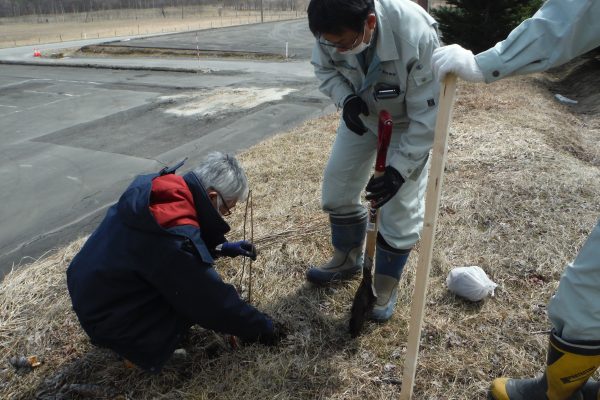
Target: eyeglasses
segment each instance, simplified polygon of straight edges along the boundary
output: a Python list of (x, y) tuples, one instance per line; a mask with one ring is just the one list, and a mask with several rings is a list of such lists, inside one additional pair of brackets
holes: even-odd
[[(227, 217), (225, 216), (230, 216), (231, 214), (232, 213), (230, 208), (228, 207), (226, 202), (222, 196), (218, 191), (217, 193), (218, 195), (223, 207), (225, 210), (225, 212), (222, 212), (221, 215)], [(220, 207), (219, 208), (219, 212), (221, 212)]]
[(323, 39), (320, 34), (318, 40), (319, 44), (324, 46), (336, 48), (336, 49), (351, 50), (355, 48), (358, 44), (358, 42), (361, 36), (362, 33), (364, 38), (364, 29), (363, 27), (363, 31), (357, 33), (357, 34), (354, 40), (350, 46), (344, 45), (346, 44), (334, 43), (330, 42), (325, 39)]

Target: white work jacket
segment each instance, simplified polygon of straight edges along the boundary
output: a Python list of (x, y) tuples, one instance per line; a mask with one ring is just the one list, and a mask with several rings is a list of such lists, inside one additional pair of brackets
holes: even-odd
[[(363, 72), (356, 55), (342, 55), (333, 47), (321, 45), (317, 41), (313, 49), (312, 62), (317, 78), (321, 81), (320, 90), (332, 99), (338, 107), (342, 107), (346, 97), (351, 94), (357, 94), (367, 103), (370, 113), (368, 117), (361, 115), (362, 120), (371, 132), (376, 133), (379, 111), (385, 109), (390, 112), (394, 123), (393, 139), (388, 154), (388, 164), (393, 165), (405, 179), (417, 179), (426, 163), (433, 139), (439, 89), (439, 84), (434, 80), (431, 65), (431, 57), (433, 50), (439, 46), (436, 21), (415, 3), (409, 0), (375, 0), (375, 7), (377, 19), (375, 53), (368, 67), (367, 74)], [(377, 100), (374, 96), (377, 89), (384, 85), (398, 88), (398, 96), (394, 98)]]
[(497, 44), (492, 48), (477, 55), (475, 60), (485, 76), (485, 81), (489, 83), (508, 76), (543, 71), (562, 64), (599, 46), (600, 46), (600, 0), (548, 0), (532, 18), (526, 20), (513, 30), (505, 40)]

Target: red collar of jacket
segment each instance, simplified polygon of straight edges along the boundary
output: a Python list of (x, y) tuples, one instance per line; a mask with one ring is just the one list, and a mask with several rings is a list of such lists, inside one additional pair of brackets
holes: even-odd
[(149, 209), (152, 214), (159, 225), (165, 229), (181, 225), (191, 225), (199, 228), (197, 215), (192, 193), (181, 175), (168, 174), (154, 178), (152, 184)]

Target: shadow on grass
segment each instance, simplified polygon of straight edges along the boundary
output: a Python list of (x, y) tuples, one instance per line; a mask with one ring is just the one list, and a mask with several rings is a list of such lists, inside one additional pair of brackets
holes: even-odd
[[(153, 375), (136, 368), (127, 368), (122, 360), (112, 351), (91, 346), (88, 352), (57, 369), (53, 375), (46, 378), (36, 389), (35, 399), (75, 399), (88, 398), (101, 399), (158, 398), (163, 399), (196, 398), (243, 399), (274, 398), (323, 398), (344, 390), (339, 360), (351, 358), (359, 351), (358, 341), (351, 339), (348, 330), (348, 313), (336, 309), (330, 314), (322, 304), (339, 296), (335, 288), (318, 288), (299, 281), (296, 291), (264, 307), (275, 319), (284, 323), (289, 330), (287, 337), (277, 346), (243, 345), (234, 350), (225, 336), (196, 326), (191, 329), (180, 345), (184, 350), (175, 353), (159, 374)], [(365, 334), (374, 328), (374, 324), (367, 324)]]

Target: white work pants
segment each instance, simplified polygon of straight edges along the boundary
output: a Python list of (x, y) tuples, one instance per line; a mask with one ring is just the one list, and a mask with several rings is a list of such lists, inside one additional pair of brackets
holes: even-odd
[(568, 341), (600, 341), (600, 219), (573, 262), (567, 266), (562, 276), (556, 293), (549, 302), (548, 311), (549, 317), (559, 336)]
[[(322, 207), (325, 212), (335, 215), (363, 215), (366, 210), (361, 202), (361, 197), (370, 176), (372, 175), (377, 148), (377, 134), (369, 130), (364, 135), (360, 136), (349, 130), (341, 119), (331, 153), (324, 174), (322, 190)], [(410, 249), (419, 239), (423, 224), (424, 208), (424, 201), (428, 170), (426, 165), (415, 180), (407, 179), (395, 196), (380, 209), (379, 224), (379, 231), (388, 244), (398, 249)], [(402, 131), (393, 131), (390, 147), (390, 152), (397, 145)]]

